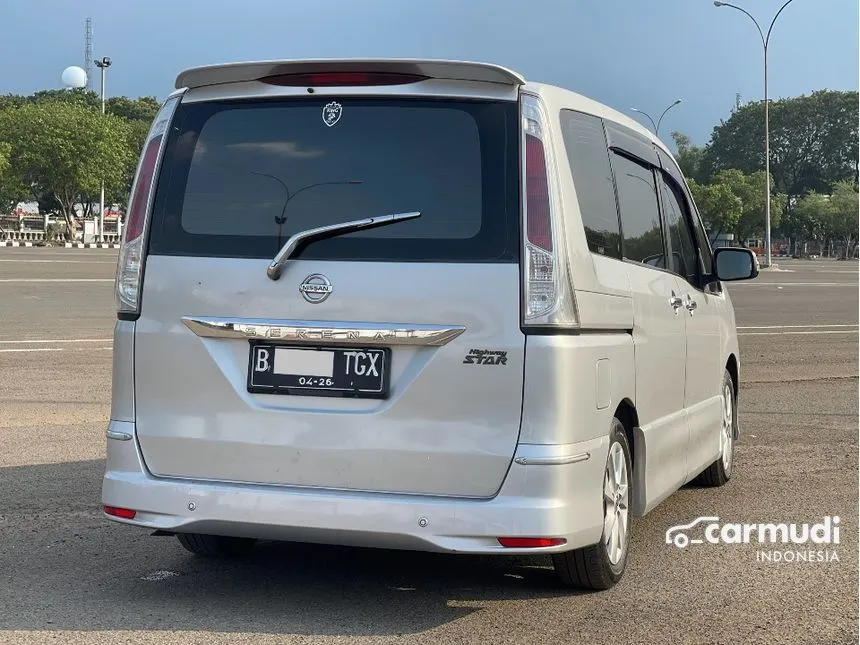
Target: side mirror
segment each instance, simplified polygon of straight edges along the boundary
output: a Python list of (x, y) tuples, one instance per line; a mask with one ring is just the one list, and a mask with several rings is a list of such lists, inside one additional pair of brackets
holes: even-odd
[(721, 247), (714, 250), (714, 259), (715, 271), (717, 279), (723, 281), (733, 281), (751, 279), (757, 277), (759, 273), (759, 264), (755, 255), (750, 249), (730, 247)]

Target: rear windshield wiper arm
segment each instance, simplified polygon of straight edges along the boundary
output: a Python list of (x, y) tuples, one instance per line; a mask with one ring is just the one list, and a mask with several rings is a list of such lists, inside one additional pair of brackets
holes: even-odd
[(408, 212), (361, 219), (306, 230), (297, 233), (290, 237), (271, 262), (267, 269), (267, 276), (274, 281), (279, 279), (283, 266), (296, 249), (303, 243), (320, 238), (338, 235), (362, 229), (382, 226), (402, 221), (413, 219), (420, 217), (421, 212)]

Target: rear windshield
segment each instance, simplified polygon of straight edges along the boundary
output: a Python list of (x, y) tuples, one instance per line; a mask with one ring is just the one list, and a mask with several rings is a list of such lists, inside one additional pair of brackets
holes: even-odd
[(149, 249), (152, 254), (254, 258), (272, 258), (291, 235), (312, 228), (374, 216), (419, 211), (421, 218), (308, 243), (293, 258), (410, 261), (512, 262), (518, 258), (517, 105), (503, 102), (326, 97), (259, 101), (190, 103), (178, 107), (164, 157), (153, 210)]

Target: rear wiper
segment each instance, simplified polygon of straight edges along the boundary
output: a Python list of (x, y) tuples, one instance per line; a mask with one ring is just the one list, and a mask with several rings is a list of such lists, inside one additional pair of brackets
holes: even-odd
[(421, 212), (410, 212), (404, 213), (387, 215), (362, 219), (305, 230), (297, 233), (290, 237), (271, 262), (266, 271), (268, 277), (273, 280), (279, 279), (283, 266), (292, 254), (301, 244), (311, 240), (338, 235), (362, 229), (386, 225), (420, 217)]

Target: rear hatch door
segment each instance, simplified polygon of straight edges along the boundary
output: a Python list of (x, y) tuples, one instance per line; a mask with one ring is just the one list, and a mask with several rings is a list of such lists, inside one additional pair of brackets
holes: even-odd
[[(172, 123), (156, 189), (135, 344), (136, 429), (146, 466), (157, 476), (340, 489), (478, 497), (492, 496), (502, 483), (516, 447), (521, 414), (524, 338), (520, 330), (519, 249), (518, 107), (515, 101), (391, 96), (326, 96), (182, 102)], [(309, 229), (363, 218), (414, 211), (422, 213), (417, 219), (313, 241), (298, 247), (277, 281), (266, 276), (269, 263), (290, 236)]]

